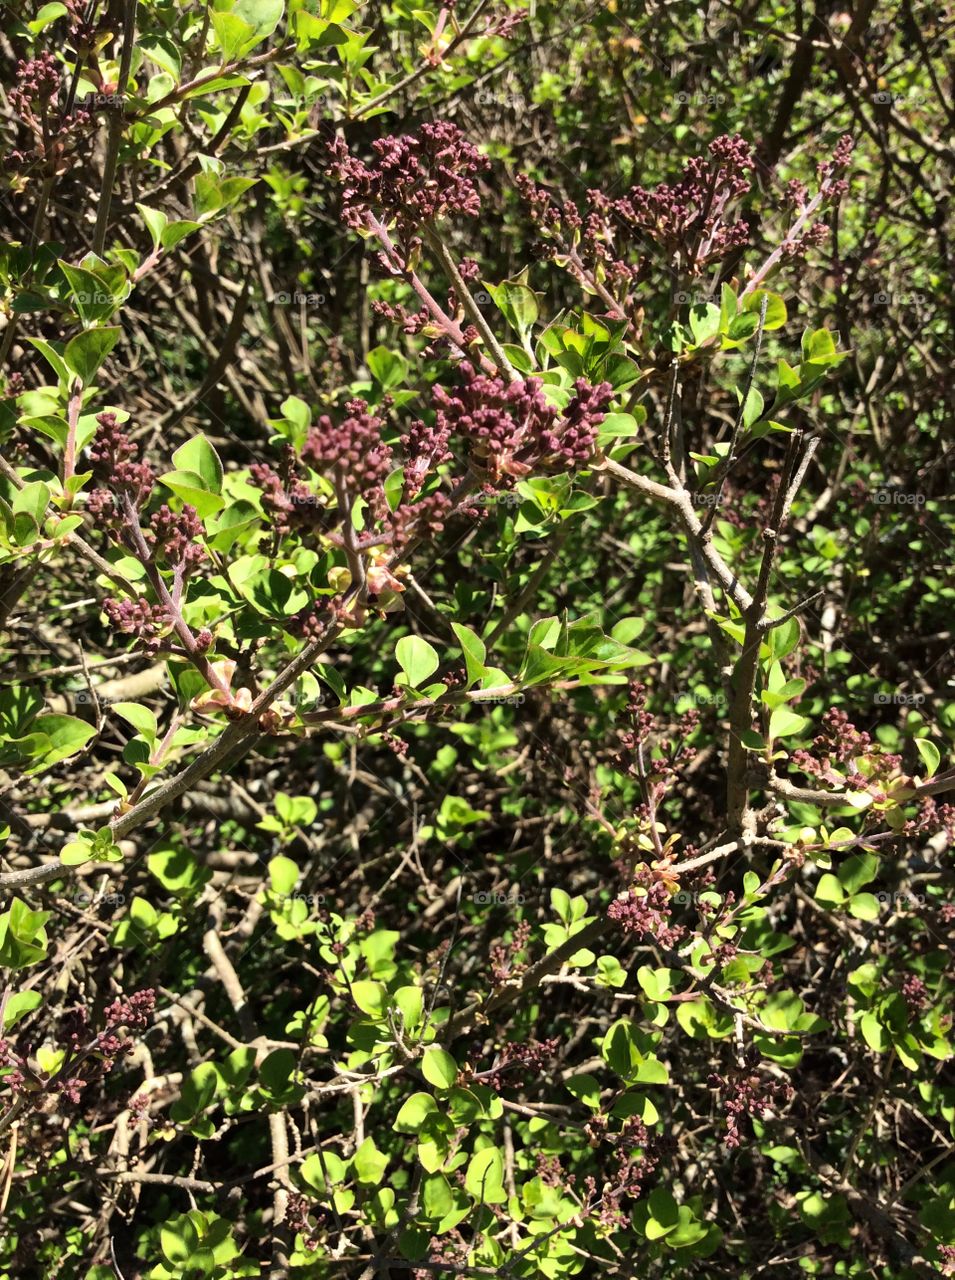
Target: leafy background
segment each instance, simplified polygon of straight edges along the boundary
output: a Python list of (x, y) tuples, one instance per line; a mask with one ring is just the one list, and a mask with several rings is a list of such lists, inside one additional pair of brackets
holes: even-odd
[[(5, 968), (0, 1273), (10, 1277), (513, 1275), (910, 1277), (951, 1273), (955, 1252), (954, 1094), (950, 1080), (952, 872), (944, 812), (920, 825), (915, 787), (946, 776), (952, 740), (950, 433), (952, 16), (936, 4), (553, 4), (432, 8), (396, 3), (93, 4), (5, 6), (2, 475), (0, 778), (4, 842), (0, 961)], [(680, 413), (699, 511), (723, 560), (752, 585), (793, 428), (818, 440), (779, 546), (768, 602), (778, 613), (809, 600), (759, 651), (757, 745), (791, 790), (760, 794), (758, 840), (725, 834), (730, 724), (722, 645), (741, 641), (731, 601), (709, 618), (694, 588), (693, 547), (668, 511), (602, 468), (527, 478), (418, 546), (396, 610), (370, 612), (285, 692), (290, 731), (243, 739), (154, 814), (135, 807), (228, 732), (194, 669), (130, 642), (102, 609), (119, 572), (141, 591), (142, 569), (94, 526), (81, 482), (97, 413), (112, 409), (165, 481), (164, 500), (197, 507), (206, 546), (235, 571), (190, 580), (189, 624), (216, 630), (215, 659), (254, 665), (265, 685), (303, 646), (290, 621), (332, 569), (305, 536), (276, 537), (251, 470), (358, 394), (386, 416), (393, 440), (455, 376), (453, 360), (382, 315), (379, 304), (416, 306), (406, 280), (381, 274), (374, 244), (343, 225), (327, 140), (338, 129), (355, 156), (433, 119), (450, 120), (488, 157), (480, 219), (447, 218), (443, 243), (480, 266), (472, 292), (492, 333), (560, 382), (611, 380), (620, 436), (600, 437), (605, 455), (662, 483), (668, 371), (680, 359)], [(516, 179), (527, 174), (563, 202), (670, 181), (717, 136), (740, 133), (756, 150), (752, 189), (738, 202), (749, 245), (705, 278), (682, 276), (663, 243), (645, 240), (627, 333), (616, 335), (603, 302), (544, 252)], [(809, 185), (847, 132), (856, 148), (828, 238), (774, 274), (764, 316), (730, 332), (739, 286), (787, 235), (786, 183)], [(835, 708), (871, 738), (862, 769), (874, 806), (791, 793), (819, 785), (798, 768)], [(21, 62), (48, 52), (89, 119), (42, 143), (13, 93)], [(737, 847), (673, 880), (651, 929), (629, 930), (607, 912), (629, 888), (618, 861), (704, 858), (724, 840)], [(646, 823), (647, 781), (627, 755), (629, 677), (646, 684), (655, 829)], [(114, 999), (154, 990), (155, 1010), (110, 1057), (104, 1037)], [(746, 397), (745, 444), (717, 496), (709, 481)], [(777, 431), (781, 359), (802, 370)], [(418, 270), (439, 298), (448, 278), (428, 244)], [(355, 708), (395, 696), (401, 713), (360, 716)], [(77, 379), (76, 463), (64, 461)], [(418, 701), (462, 693), (427, 715)]]

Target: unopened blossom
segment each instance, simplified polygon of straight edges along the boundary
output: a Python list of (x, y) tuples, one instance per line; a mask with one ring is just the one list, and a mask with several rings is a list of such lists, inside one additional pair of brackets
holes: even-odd
[(414, 239), (421, 226), (434, 223), (451, 213), (475, 218), (480, 212), (480, 199), (475, 180), (488, 166), (488, 162), (453, 123), (442, 121), (423, 124), (415, 134), (382, 138), (371, 143), (376, 158), (368, 164), (352, 155), (340, 136), (330, 146), (330, 172), (342, 185), (342, 215), (347, 224), (359, 230), (368, 227), (370, 216), (393, 228), (402, 240)]
[(509, 382), (500, 377), (477, 372), (468, 361), (460, 366), (461, 382), (449, 392), (437, 385), (433, 391), (436, 438), (443, 441), (455, 436), (464, 438), (470, 446), (471, 457), (492, 484), (509, 483), (534, 471), (561, 472), (583, 465), (591, 458), (598, 430), (613, 395), (608, 382), (592, 386), (580, 378), (575, 384), (575, 395), (562, 412), (543, 393), (541, 380), (533, 377)]

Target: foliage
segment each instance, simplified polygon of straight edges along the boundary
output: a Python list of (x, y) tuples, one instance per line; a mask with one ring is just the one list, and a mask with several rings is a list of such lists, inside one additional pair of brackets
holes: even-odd
[(7, 5), (0, 331), (0, 888), (0, 1280), (436, 1275), (750, 1277), (804, 1273), (900, 1280), (955, 1272), (951, 974), (952, 880), (951, 517), (946, 498), (952, 160), (944, 14), (925, 3), (826, 7), (531, 4), (262, 0), (17, 3)]

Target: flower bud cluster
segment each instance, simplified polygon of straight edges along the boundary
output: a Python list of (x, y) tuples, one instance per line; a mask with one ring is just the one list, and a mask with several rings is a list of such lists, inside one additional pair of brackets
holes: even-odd
[(635, 869), (633, 882), (624, 895), (618, 897), (608, 906), (607, 916), (637, 940), (652, 940), (665, 949), (673, 948), (686, 934), (685, 927), (671, 924), (673, 905), (671, 887), (665, 876), (642, 864)]
[(371, 144), (377, 158), (369, 165), (353, 156), (342, 138), (336, 137), (330, 147), (330, 171), (342, 187), (342, 216), (347, 224), (358, 230), (366, 228), (372, 218), (394, 228), (406, 245), (414, 240), (423, 225), (434, 223), (452, 212), (473, 218), (480, 214), (480, 199), (475, 179), (488, 168), (488, 162), (453, 123), (442, 121), (423, 124), (416, 134), (379, 138)]
[(556, 473), (584, 465), (592, 456), (595, 439), (612, 397), (612, 387), (606, 382), (593, 387), (583, 379), (576, 380), (574, 396), (563, 412), (544, 395), (541, 380), (533, 377), (508, 383), (503, 378), (480, 373), (467, 361), (460, 366), (461, 383), (449, 392), (437, 385), (432, 392), (436, 409), (434, 433), (419, 432), (414, 442), (440, 456), (452, 436), (462, 437), (468, 443), (471, 459), (490, 485), (508, 485), (532, 472)]
[(732, 1069), (727, 1076), (712, 1072), (708, 1078), (710, 1087), (720, 1091), (726, 1124), (725, 1146), (732, 1149), (739, 1147), (742, 1141), (740, 1126), (747, 1117), (763, 1120), (772, 1112), (788, 1104), (794, 1096), (793, 1088), (788, 1083), (759, 1075), (755, 1059), (755, 1051), (748, 1051), (746, 1065)]
[(7, 162), (13, 169), (24, 168), (38, 162), (49, 161), (60, 173), (65, 171), (77, 149), (77, 145), (92, 123), (90, 113), (82, 108), (76, 108), (69, 113), (59, 112), (57, 103), (63, 80), (52, 52), (45, 52), (34, 58), (21, 60), (16, 68), (16, 82), (9, 94), (9, 104), (32, 137), (34, 146), (26, 150), (14, 149), (7, 154)]

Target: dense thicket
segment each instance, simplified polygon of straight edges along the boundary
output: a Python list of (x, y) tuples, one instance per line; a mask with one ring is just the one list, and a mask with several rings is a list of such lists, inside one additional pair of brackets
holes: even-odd
[(953, 872), (951, 455), (953, 16), (937, 4), (579, 3), (360, 4), (357, 0), (57, 0), (4, 7), (0, 276), (0, 1280), (373, 1276), (866, 1277), (888, 1280), (955, 1274), (955, 1090), (951, 1083)]

